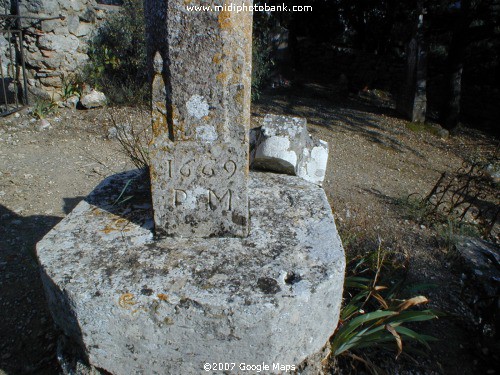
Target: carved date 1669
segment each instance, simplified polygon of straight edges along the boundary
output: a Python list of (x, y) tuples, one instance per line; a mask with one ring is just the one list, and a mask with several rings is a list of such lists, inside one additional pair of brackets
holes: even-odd
[[(218, 177), (224, 179), (229, 179), (235, 175), (237, 168), (235, 161), (229, 160), (222, 165), (213, 160), (208, 160), (201, 163), (193, 159), (176, 168), (174, 160), (167, 160), (169, 178), (172, 178), (175, 174), (179, 181), (195, 177), (207, 178)], [(220, 207), (225, 210), (232, 211), (232, 200), (233, 192), (229, 189), (222, 193), (217, 193), (212, 189), (207, 189), (206, 196), (207, 208), (214, 210)], [(179, 188), (173, 188), (173, 206), (181, 208), (188, 202), (188, 193), (185, 189)]]

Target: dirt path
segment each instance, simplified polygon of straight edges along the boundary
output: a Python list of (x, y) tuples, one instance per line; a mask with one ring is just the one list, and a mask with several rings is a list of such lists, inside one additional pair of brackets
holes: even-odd
[(456, 171), (466, 158), (477, 152), (490, 152), (497, 147), (498, 141), (475, 133), (471, 135), (463, 134), (444, 139), (426, 132), (418, 133), (408, 130), (406, 121), (400, 119), (387, 103), (381, 103), (376, 99), (358, 95), (342, 97), (320, 85), (308, 84), (297, 90), (278, 90), (255, 105), (253, 115), (257, 117), (268, 112), (307, 117), (310, 133), (330, 143), (329, 167), (324, 187), (336, 217), (336, 221), (344, 242), (354, 237), (354, 242), (363, 248), (355, 249), (356, 253), (376, 250), (380, 238), (383, 247), (407, 258), (409, 279), (414, 283), (435, 283), (440, 287), (425, 293), (431, 301), (430, 307), (449, 313), (449, 317), (422, 326), (422, 331), (440, 339), (427, 358), (418, 358), (418, 363), (401, 364), (402, 368), (389, 357), (380, 361), (389, 360), (389, 373), (411, 369), (417, 373), (474, 374), (486, 372), (496, 367), (490, 353), (484, 356), (485, 349), (478, 346), (472, 328), (473, 312), (460, 298), (461, 288), (460, 272), (453, 271), (454, 265), (445, 249), (441, 248), (442, 240), (439, 233), (411, 220), (398, 201), (415, 193), (425, 196), (432, 188), (443, 171)]
[(0, 122), (0, 253), (0, 315), (0, 368), (9, 374), (28, 373), (54, 374), (55, 364), (55, 334), (46, 306), (34, 250), (34, 245), (106, 176), (130, 168), (128, 160), (117, 151), (117, 145), (103, 137), (100, 128), (106, 126), (105, 111), (91, 113), (62, 111), (57, 117), (48, 118), (53, 126), (43, 130), (35, 130), (40, 122), (30, 122), (30, 116), (25, 113), (19, 118), (12, 116)]
[[(117, 141), (106, 139), (110, 125), (108, 110), (78, 111), (62, 110), (47, 120), (53, 125), (45, 130), (38, 129), (40, 122), (31, 122), (28, 114), (0, 119), (0, 333), (0, 373), (14, 374), (23, 373), (51, 374), (56, 371), (54, 330), (47, 309), (38, 273), (34, 245), (105, 177), (133, 167), (127, 158), (119, 152)], [(445, 140), (426, 133), (413, 133), (405, 127), (406, 122), (396, 118), (390, 108), (370, 105), (363, 97), (345, 98), (333, 96), (328, 89), (317, 85), (307, 85), (296, 91), (275, 91), (272, 96), (266, 96), (253, 108), (254, 126), (266, 112), (307, 117), (312, 135), (330, 142), (329, 168), (324, 186), (342, 233), (365, 233), (367, 238), (380, 236), (387, 245), (410, 256), (410, 276), (418, 280), (426, 279), (438, 282), (444, 288), (430, 293), (434, 306), (443, 309), (468, 309), (458, 300), (459, 276), (453, 273), (449, 262), (436, 245), (435, 233), (405, 218), (395, 200), (416, 192), (425, 193), (431, 188), (442, 171), (456, 169), (462, 162), (462, 154), (475, 147), (479, 140), (464, 135)], [(449, 319), (427, 327), (442, 339), (428, 359), (415, 366), (419, 373), (475, 374), (479, 370), (488, 369), (489, 361), (476, 356), (477, 348), (468, 338), (467, 323), (461, 319)], [(139, 111), (123, 109), (119, 111), (120, 121), (139, 122), (148, 121)], [(492, 140), (486, 147), (495, 147)]]

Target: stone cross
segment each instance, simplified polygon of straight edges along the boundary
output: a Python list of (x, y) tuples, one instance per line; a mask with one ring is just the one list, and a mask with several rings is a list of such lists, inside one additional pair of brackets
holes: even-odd
[[(200, 5), (199, 1), (173, 0), (145, 0), (146, 26), (149, 58), (153, 75), (152, 102), (153, 138), (150, 155), (150, 171), (156, 235), (187, 237), (200, 237), (247, 236), (249, 223), (247, 183), (248, 177), (248, 139), (250, 116), (252, 11), (237, 12), (228, 10), (223, 0), (203, 1), (202, 5), (211, 7), (209, 11), (189, 11), (188, 6)], [(232, 0), (233, 5), (252, 6), (251, 0)]]

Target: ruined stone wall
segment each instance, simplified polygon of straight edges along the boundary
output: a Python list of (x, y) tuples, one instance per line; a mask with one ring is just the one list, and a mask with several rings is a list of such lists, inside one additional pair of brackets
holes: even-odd
[(28, 91), (31, 97), (33, 96), (58, 100), (61, 94), (63, 83), (63, 77), (70, 75), (85, 64), (88, 59), (88, 43), (106, 16), (110, 13), (119, 10), (118, 6), (100, 4), (95, 0), (19, 0), (19, 12), (23, 17), (20, 25), (24, 33), (24, 56), (28, 81)]

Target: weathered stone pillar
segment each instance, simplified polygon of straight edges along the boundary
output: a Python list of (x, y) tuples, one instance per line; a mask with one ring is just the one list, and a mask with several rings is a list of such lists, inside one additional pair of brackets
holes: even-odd
[[(145, 0), (147, 26), (148, 52), (151, 59), (154, 55), (153, 104), (153, 126), (154, 138), (151, 150), (151, 180), (156, 234), (185, 237), (248, 236), (248, 136), (250, 115), (252, 12), (232, 12), (225, 10), (223, 1), (210, 1), (203, 4), (211, 7), (211, 11), (190, 11), (187, 6), (195, 6), (196, 2), (189, 3), (182, 0)], [(233, 4), (250, 7), (252, 2), (248, 0), (235, 0)]]
[[(301, 363), (315, 363), (336, 327), (340, 311), (345, 267), (344, 253), (325, 192), (318, 186), (295, 176), (261, 173), (250, 173), (249, 184), (252, 194), (247, 194), (250, 85), (251, 13), (220, 10), (213, 12), (188, 12), (183, 0), (146, 0), (151, 68), (156, 72), (153, 76), (153, 131), (151, 177), (156, 233), (169, 235), (153, 238), (151, 208), (146, 201), (148, 184), (142, 171), (132, 171), (107, 178), (36, 246), (41, 272), (51, 313), (70, 350), (61, 350), (60, 360), (69, 352), (67, 363), (75, 363), (73, 351), (80, 351), (84, 362), (115, 375), (142, 374), (182, 374), (255, 372), (260, 365), (263, 373), (282, 373), (296, 370)], [(115, 204), (125, 188), (132, 198), (119, 205)], [(249, 0), (232, 0), (232, 5), (251, 5)], [(249, 208), (252, 222), (248, 226)]]

